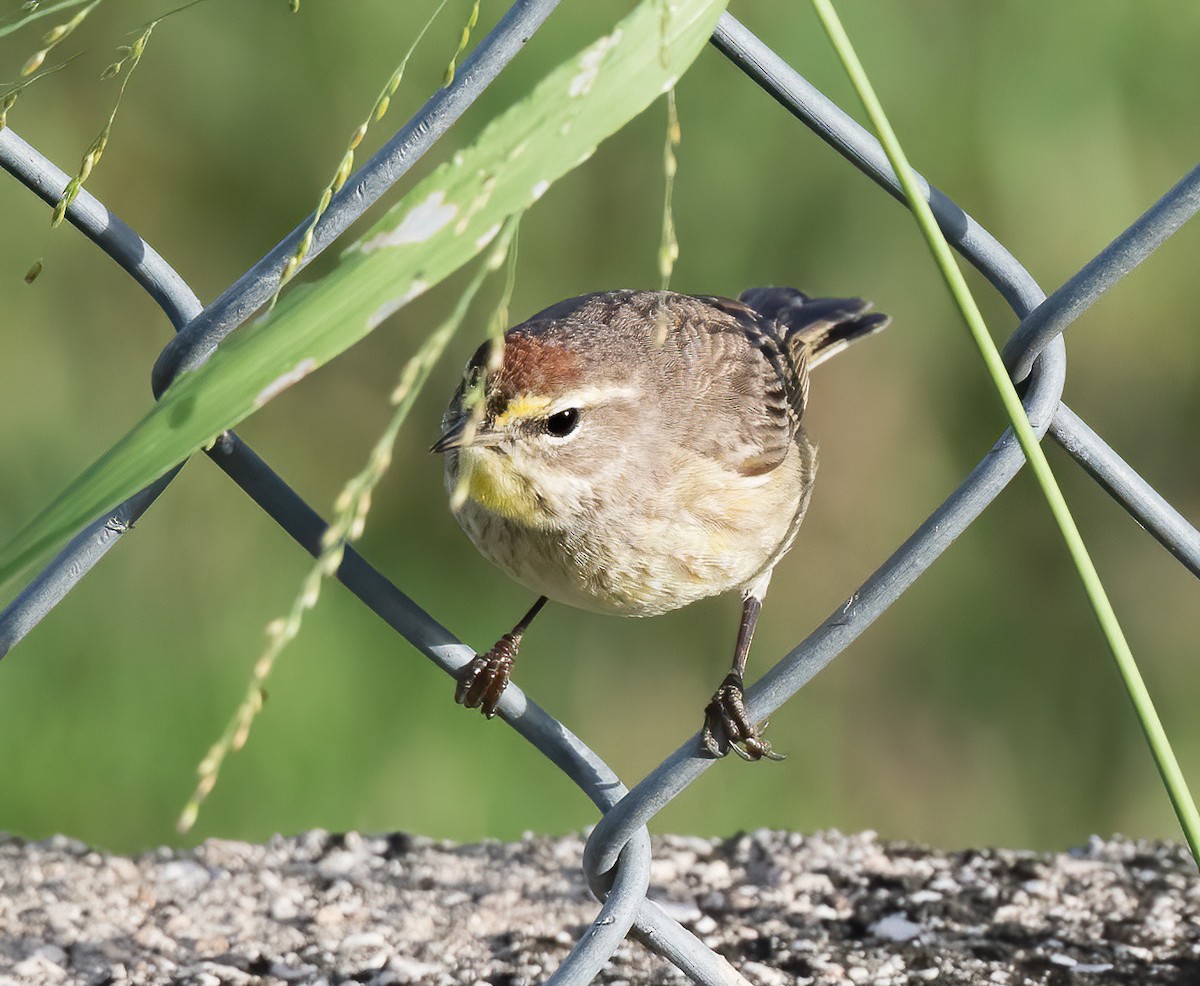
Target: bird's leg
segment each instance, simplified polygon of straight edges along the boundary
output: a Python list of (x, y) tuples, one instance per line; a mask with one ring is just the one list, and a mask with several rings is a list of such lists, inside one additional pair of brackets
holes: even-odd
[(714, 757), (722, 757), (731, 749), (744, 760), (755, 761), (760, 759), (783, 760), (784, 756), (772, 750), (769, 742), (761, 736), (761, 728), (749, 719), (744, 700), (743, 677), (752, 638), (762, 603), (761, 595), (750, 592), (745, 596), (741, 621), (731, 668), (705, 710), (705, 720), (701, 735), (702, 743), (706, 751)]
[(479, 708), (488, 719), (494, 717), (498, 703), (511, 678), (511, 673), (524, 632), (546, 603), (548, 598), (541, 596), (510, 632), (501, 637), (487, 653), (477, 655), (462, 671), (456, 688), (455, 701), (467, 708)]

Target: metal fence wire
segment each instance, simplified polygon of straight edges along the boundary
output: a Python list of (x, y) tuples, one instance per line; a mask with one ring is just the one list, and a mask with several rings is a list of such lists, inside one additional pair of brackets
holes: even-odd
[[(1010, 252), (944, 194), (923, 182), (923, 189), (948, 240), (1002, 295), (1022, 321), (1003, 352), (1013, 377), (1025, 383), (1024, 406), (1039, 437), (1048, 433), (1164, 547), (1194, 574), (1200, 576), (1200, 533), (1061, 401), (1065, 372), (1064, 329), (1200, 209), (1200, 170), (1198, 166), (1049, 298)], [(700, 984), (746, 983), (733, 967), (647, 898), (650, 864), (649, 820), (714, 762), (703, 756), (693, 737), (630, 791), (590, 748), (513, 685), (508, 686), (499, 707), (499, 715), (562, 770), (604, 813), (585, 847), (584, 868), (591, 887), (604, 905), (549, 982), (572, 985), (592, 980), (629, 932)], [(1026, 460), (1010, 430), (1003, 435), (949, 497), (845, 603), (748, 690), (748, 712), (761, 722), (844, 649), (905, 591), (976, 518), (1018, 472)], [(132, 276), (158, 303), (178, 331), (153, 368), (154, 393), (161, 394), (178, 373), (199, 364), (274, 293), (282, 268), (311, 222), (307, 219), (205, 309), (175, 271), (139, 236), (84, 190), (68, 210), (67, 218)], [(340, 190), (316, 226), (306, 262), (317, 255), (406, 173), (504, 68), (557, 5), (558, 0), (518, 0), (463, 64), (452, 84), (440, 91)], [(724, 14), (711, 41), (728, 59), (858, 169), (903, 202), (895, 177), (878, 142), (729, 14)], [(0, 656), (22, 639), (106, 553), (175, 477), (178, 467), (81, 532), (0, 614)], [(349, 548), (336, 577), (383, 619), (446, 672), (455, 675), (475, 654)], [(206, 453), (308, 552), (317, 554), (325, 524), (236, 434), (225, 433)], [(45, 201), (57, 203), (69, 178), (10, 129), (0, 130), (0, 165)]]

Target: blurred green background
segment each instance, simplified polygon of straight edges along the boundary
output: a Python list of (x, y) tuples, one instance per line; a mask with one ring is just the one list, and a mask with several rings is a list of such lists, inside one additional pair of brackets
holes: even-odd
[[(308, 560), (218, 469), (199, 457), (107, 559), (0, 666), (0, 828), (34, 837), (62, 831), (122, 851), (217, 836), (251, 839), (308, 828), (402, 830), (461, 840), (574, 830), (595, 822), (595, 808), (511, 730), (453, 706), (451, 683), (337, 585), (330, 586), (270, 680), (268, 705), (187, 837), (172, 829), (201, 759), (241, 697), (268, 622), (289, 607)], [(1073, 846), (1093, 832), (1175, 837), (1176, 826), (1092, 616), (1035, 484), (1025, 474), (892, 610), (772, 719), (770, 736), (786, 763), (720, 762), (655, 820), (656, 830), (720, 835), (754, 827), (866, 829), (942, 845)], [(1001, 408), (908, 215), (708, 48), (677, 89), (683, 135), (675, 197), (681, 253), (673, 288), (726, 295), (763, 282), (869, 297), (895, 318), (891, 330), (817, 373), (809, 419), (823, 462), (807, 522), (769, 593), (749, 669), (754, 678), (839, 605), (955, 486), (1004, 427)], [(1071, 275), (1197, 162), (1199, 6), (1012, 0), (1006, 4), (858, 3), (839, 8), (915, 165), (1002, 240), (1049, 291)], [(128, 90), (105, 157), (87, 186), (150, 241), (208, 302), (310, 211), (346, 143), (433, 4), (308, 0), (291, 16), (283, 3), (210, 0), (161, 23)], [(170, 333), (164, 318), (123, 273), (7, 176), (0, 175), (0, 539), (6, 539), (146, 411), (150, 365)], [(549, 608), (527, 638), (517, 680), (633, 784), (694, 731), (732, 649), (739, 601), (725, 597), (644, 622)], [(1067, 401), (1193, 521), (1200, 515), (1200, 352), (1196, 293), (1200, 224), (1193, 222), (1071, 328)], [(584, 290), (657, 285), (665, 109), (661, 100), (537, 203), (523, 222), (513, 320)], [(488, 646), (531, 601), (477, 555), (444, 506), (439, 460), (426, 452), (463, 362), (482, 335), (487, 303), (455, 342), (415, 411), (379, 492), (361, 549), (431, 613), (476, 647)], [(383, 427), (396, 374), (466, 283), (462, 274), (401, 312), (361, 344), (275, 401), (238, 430), (311, 503), (326, 511)], [(1200, 780), (1196, 582), (1052, 445), (1054, 464), (1190, 778)], [(22, 95), (9, 124), (69, 171), (104, 123), (119, 83), (96, 81), (130, 33), (170, 4), (104, 3), (58, 54), (84, 54)], [(631, 5), (567, 3), (403, 187), (407, 186)], [(808, 4), (734, 3), (733, 10), (841, 105), (862, 116)], [(455, 0), (415, 56), (390, 114), (367, 141), (371, 151), (437, 87), (471, 3)], [(55, 17), (0, 39), (0, 78), (12, 81)], [(1015, 319), (992, 290), (971, 274), (995, 336), (1006, 339)], [(39, 256), (46, 269), (31, 286), (21, 278)], [(477, 38), (504, 7), (486, 3)], [(0, 16), (16, 17), (19, 0), (2, 0)]]

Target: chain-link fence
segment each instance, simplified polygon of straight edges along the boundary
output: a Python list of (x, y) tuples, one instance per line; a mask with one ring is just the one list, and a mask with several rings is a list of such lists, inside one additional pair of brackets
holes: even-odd
[[(1023, 382), (1025, 408), (1039, 436), (1048, 433), (1165, 548), (1193, 573), (1200, 576), (1200, 533), (1061, 401), (1066, 357), (1061, 334), (1070, 323), (1200, 209), (1200, 166), (1171, 188), (1150, 210), (1048, 298), (1021, 264), (988, 232), (936, 188), (923, 187), (950, 243), (997, 289), (1022, 321), (1004, 351), (1014, 378)], [(647, 822), (713, 764), (692, 737), (631, 790), (581, 741), (512, 685), (500, 704), (499, 715), (547, 757), (603, 811), (589, 840), (583, 866), (603, 908), (551, 980), (557, 984), (589, 982), (630, 931), (699, 983), (745, 982), (733, 968), (647, 898), (651, 857)], [(760, 722), (787, 700), (881, 615), (983, 511), (1023, 466), (1024, 456), (1011, 432), (1005, 433), (953, 493), (865, 583), (749, 690), (749, 713)], [(168, 315), (178, 332), (154, 366), (154, 392), (159, 395), (180, 372), (196, 366), (270, 297), (310, 220), (306, 220), (206, 308), (152, 247), (85, 191), (68, 210), (68, 219), (130, 274)], [(509, 62), (557, 5), (557, 0), (518, 0), (461, 67), (452, 84), (438, 92), (345, 186), (316, 225), (306, 261), (316, 256), (408, 171)], [(894, 175), (877, 141), (727, 13), (711, 40), (728, 59), (863, 173), (902, 200)], [(0, 615), (0, 655), (26, 635), (105, 554), (175, 477), (178, 467), (76, 536)], [(447, 674), (455, 675), (475, 653), (349, 548), (336, 577)], [(317, 553), (326, 524), (235, 434), (225, 433), (206, 453), (307, 551)], [(12, 131), (0, 130), (0, 165), (46, 202), (57, 202), (69, 178)]]

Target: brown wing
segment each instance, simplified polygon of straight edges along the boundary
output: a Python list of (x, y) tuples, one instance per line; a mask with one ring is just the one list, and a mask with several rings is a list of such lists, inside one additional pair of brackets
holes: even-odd
[(807, 353), (803, 350), (791, 349), (774, 321), (765, 319), (750, 307), (733, 299), (711, 296), (696, 297), (706, 310), (700, 319), (714, 365), (720, 367), (714, 383), (718, 401), (726, 402), (730, 413), (722, 415), (724, 451), (738, 473), (750, 477), (768, 473), (781, 464), (796, 441), (808, 393)]

